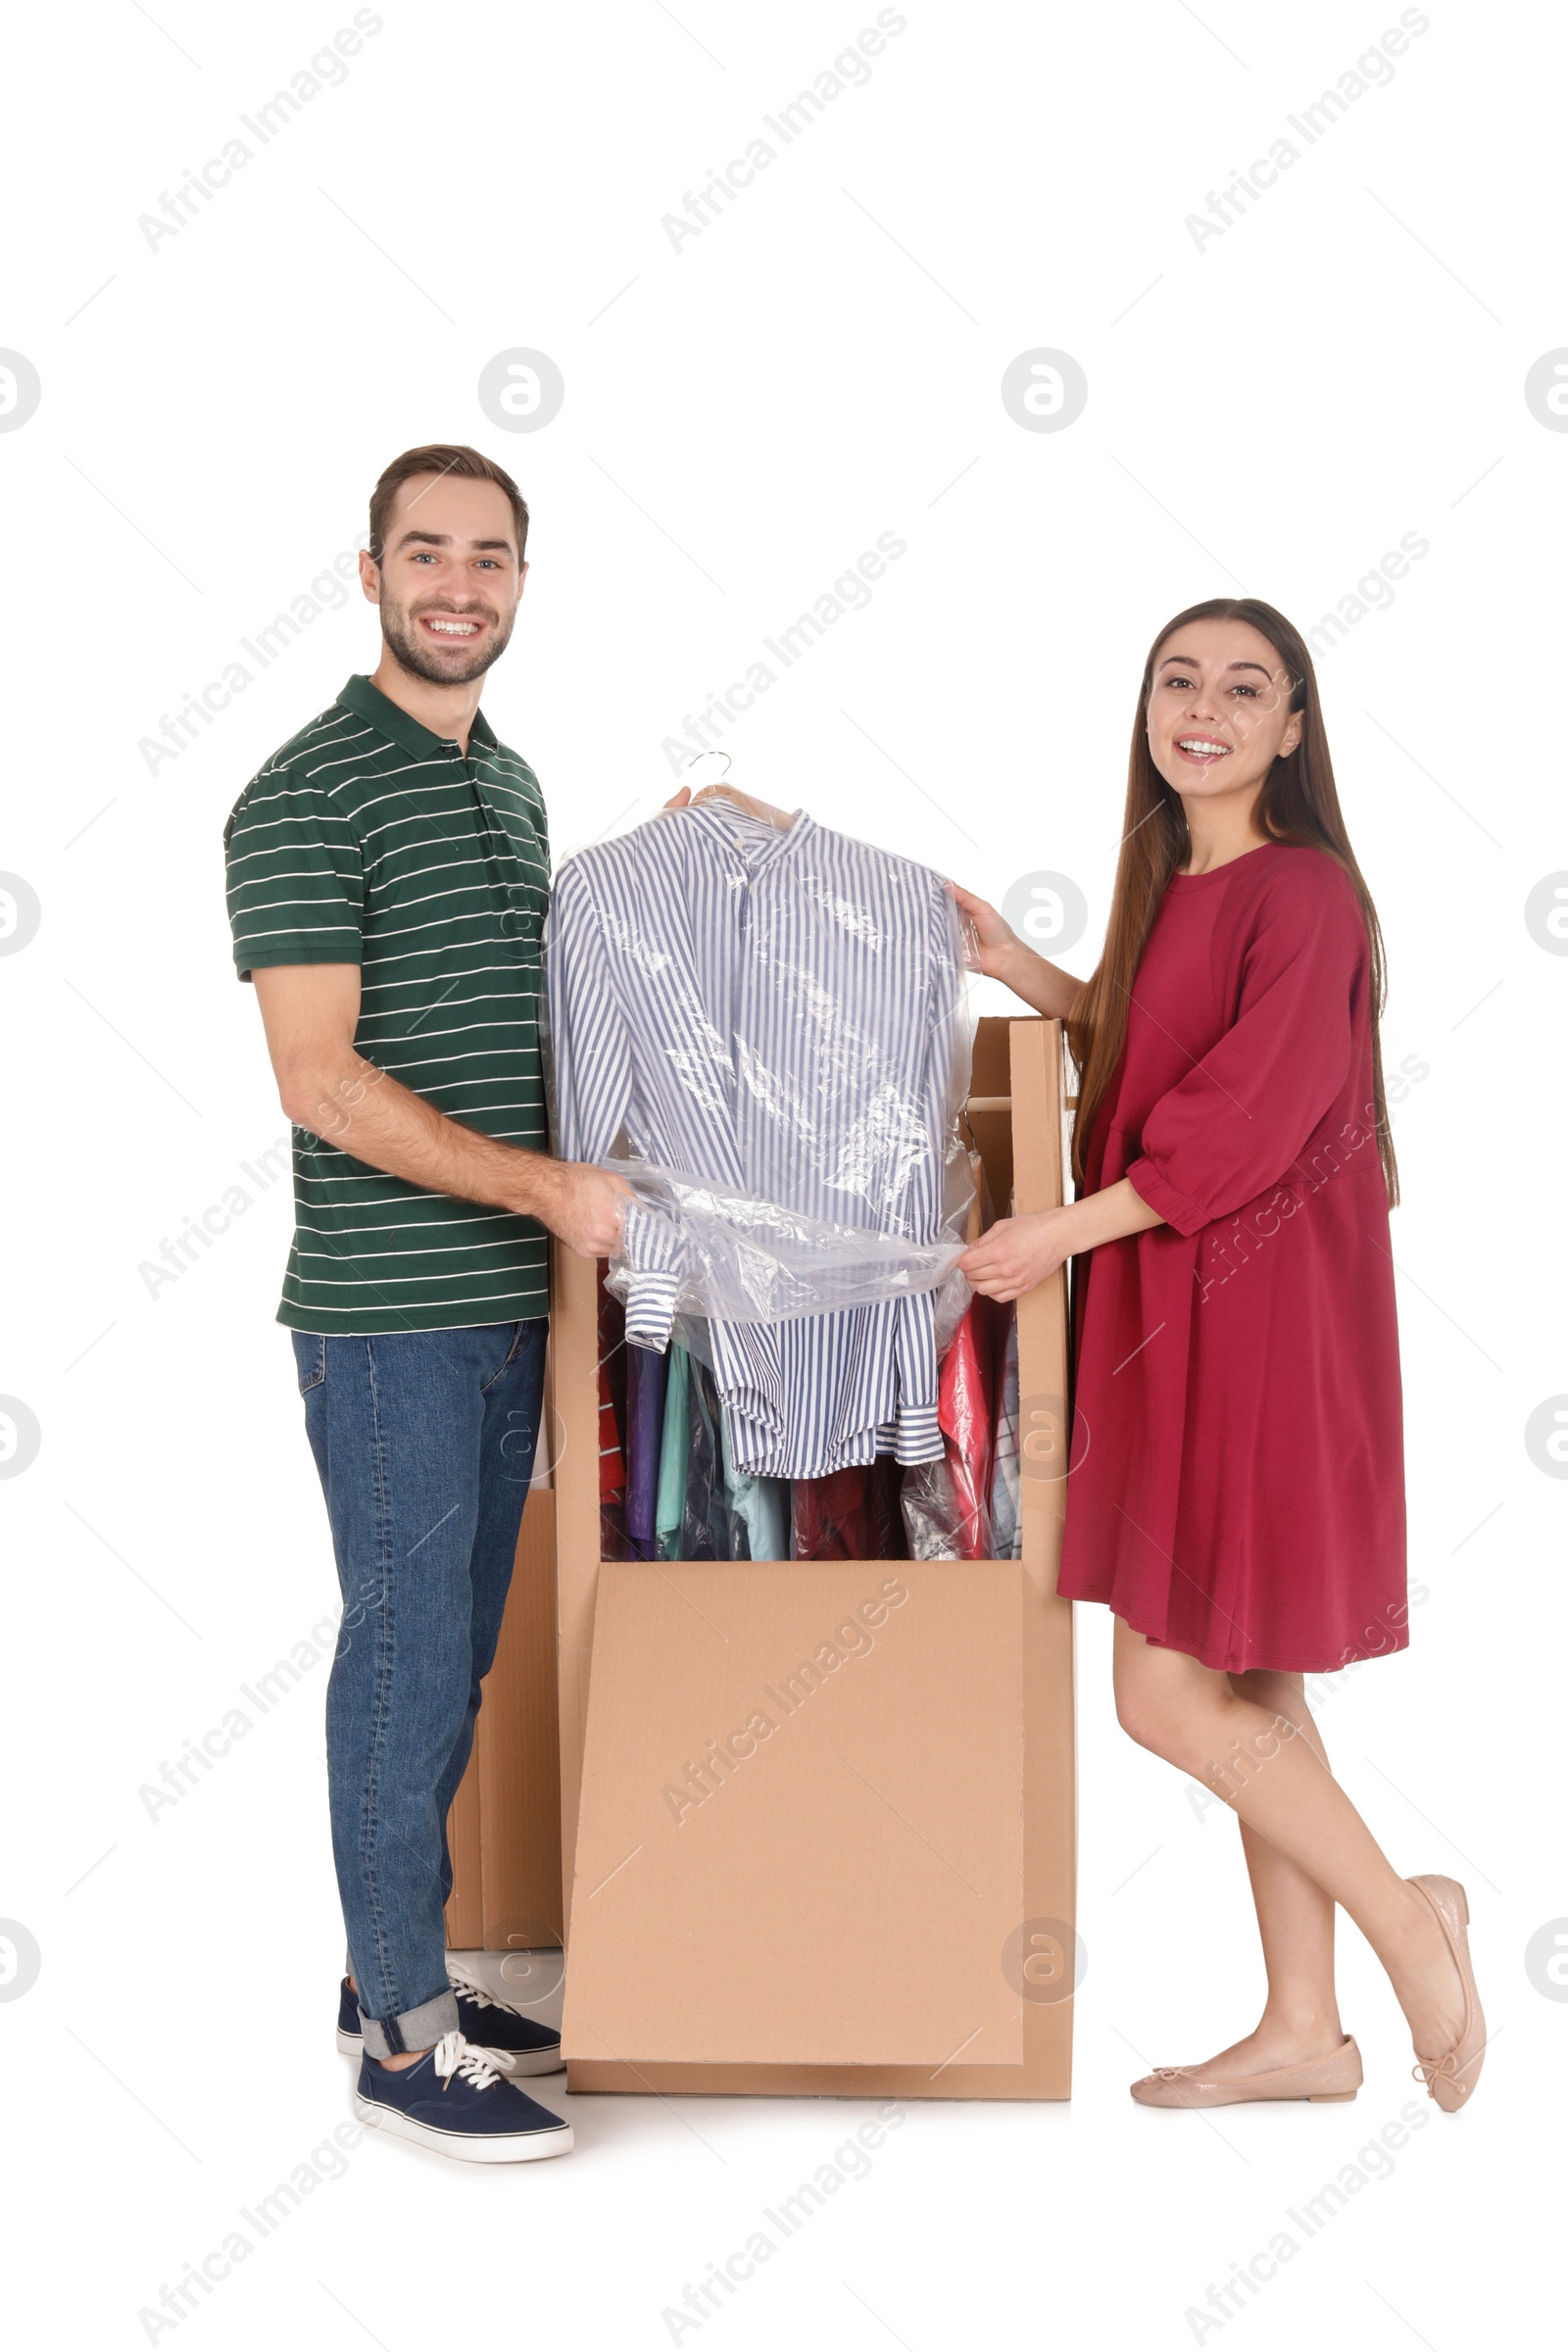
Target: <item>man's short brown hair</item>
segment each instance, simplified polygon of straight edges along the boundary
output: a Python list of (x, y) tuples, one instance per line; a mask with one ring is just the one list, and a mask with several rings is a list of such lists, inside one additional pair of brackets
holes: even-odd
[(369, 504), (369, 555), (378, 565), (383, 558), (385, 532), (400, 486), (411, 477), (426, 474), (491, 481), (504, 491), (512, 507), (516, 535), (519, 569), (524, 558), (529, 519), (528, 508), (513, 478), (495, 463), (467, 445), (428, 444), (405, 451), (386, 466), (376, 482)]

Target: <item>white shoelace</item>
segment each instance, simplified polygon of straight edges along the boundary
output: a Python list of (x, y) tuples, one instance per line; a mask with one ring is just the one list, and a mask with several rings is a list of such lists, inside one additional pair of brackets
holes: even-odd
[(461, 2031), (453, 2030), (443, 2035), (435, 2046), (432, 2054), (435, 2073), (447, 2087), (455, 2074), (477, 2090), (487, 2089), (503, 2079), (489, 2052), (466, 2042)]
[(506, 2004), (498, 2001), (490, 1992), (481, 1981), (465, 1970), (449, 1964), (449, 1983), (453, 1989), (462, 1993), (480, 2007), (492, 2006), (505, 2009)]

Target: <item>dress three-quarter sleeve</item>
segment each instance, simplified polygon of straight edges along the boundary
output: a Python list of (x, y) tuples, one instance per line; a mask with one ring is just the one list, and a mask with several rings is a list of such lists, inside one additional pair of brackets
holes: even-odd
[(1351, 1060), (1355, 994), (1364, 981), (1370, 953), (1366, 931), (1349, 880), (1333, 860), (1322, 855), (1285, 859), (1252, 906), (1234, 1020), (1223, 1036), (1152, 1108), (1142, 1123), (1142, 1153), (1126, 1170), (1136, 1193), (1180, 1234), (1189, 1235), (1235, 1212), (1284, 1178), (1343, 1090)]

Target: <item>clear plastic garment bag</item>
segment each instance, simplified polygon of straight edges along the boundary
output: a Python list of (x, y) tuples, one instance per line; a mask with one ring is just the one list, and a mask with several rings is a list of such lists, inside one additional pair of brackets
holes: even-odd
[[(934, 871), (722, 785), (563, 864), (547, 930), (548, 1061), (557, 1151), (615, 1168), (633, 1195), (608, 1281), (626, 1306), (628, 1342), (662, 1348), (674, 1330), (714, 1371), (740, 1466), (806, 1476), (894, 1449), (902, 1460), (937, 1458), (935, 1358), (967, 1305), (968, 1288), (956, 1272), (974, 1186), (959, 1129), (973, 1035), (966, 978), (974, 963), (949, 884)], [(806, 1411), (832, 1424), (805, 1436), (791, 1425)]]

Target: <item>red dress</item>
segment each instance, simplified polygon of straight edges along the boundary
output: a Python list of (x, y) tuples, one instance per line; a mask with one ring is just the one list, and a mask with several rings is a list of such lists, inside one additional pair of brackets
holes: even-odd
[(1216, 1668), (1322, 1672), (1407, 1645), (1401, 1396), (1387, 1197), (1374, 1131), (1369, 943), (1349, 880), (1326, 852), (1269, 844), (1203, 875), (1172, 878), (1137, 971), (1123, 1059), (1086, 1146), (1086, 1193), (1125, 1177), (1166, 1223), (1101, 1247), (1079, 1260), (1074, 1422), (1060, 1593), (1104, 1602), (1142, 1634)]

